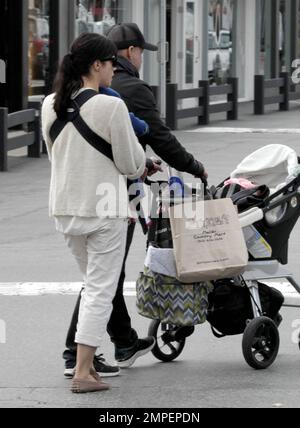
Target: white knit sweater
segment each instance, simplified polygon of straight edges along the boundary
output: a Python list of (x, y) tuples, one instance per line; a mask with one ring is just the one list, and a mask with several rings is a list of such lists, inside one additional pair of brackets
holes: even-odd
[[(51, 127), (57, 117), (53, 107), (55, 94), (52, 94), (45, 99), (42, 109), (42, 125), (43, 133), (52, 166), (50, 190), (50, 216), (105, 217), (126, 217), (128, 199), (125, 175), (132, 180), (139, 178), (144, 174), (146, 158), (145, 154), (134, 133), (126, 106), (122, 100), (104, 95), (98, 95), (88, 101), (81, 109), (81, 117), (93, 131), (111, 144), (114, 158), (114, 163), (90, 145), (78, 132), (73, 124), (69, 123), (63, 130), (53, 145), (49, 135)], [(110, 187), (109, 196), (111, 200), (109, 211), (101, 204), (99, 192), (103, 190), (98, 186), (106, 183)]]

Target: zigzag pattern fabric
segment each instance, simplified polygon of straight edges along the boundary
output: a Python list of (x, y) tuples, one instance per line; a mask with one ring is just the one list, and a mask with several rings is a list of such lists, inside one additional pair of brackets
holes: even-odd
[(204, 283), (192, 284), (184, 285), (176, 279), (152, 272), (147, 268), (142, 272), (137, 281), (137, 306), (139, 314), (147, 318), (160, 320), (161, 322), (172, 324), (178, 326), (192, 326), (204, 323), (206, 319), (208, 307), (208, 294), (213, 290), (213, 286), (210, 282)]

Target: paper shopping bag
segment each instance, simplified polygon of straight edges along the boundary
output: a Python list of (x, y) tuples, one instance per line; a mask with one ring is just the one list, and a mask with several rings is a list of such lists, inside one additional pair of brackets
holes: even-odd
[(184, 283), (192, 283), (204, 281), (209, 281), (232, 277), (242, 273), (247, 265), (248, 261), (248, 253), (241, 227), (239, 223), (238, 214), (235, 207), (230, 199), (189, 202), (179, 205), (170, 208), (170, 216), (177, 273), (177, 278)]

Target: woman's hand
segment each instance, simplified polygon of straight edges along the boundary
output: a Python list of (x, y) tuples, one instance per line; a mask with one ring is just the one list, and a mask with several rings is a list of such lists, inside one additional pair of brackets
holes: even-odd
[(146, 163), (148, 171), (148, 177), (150, 177), (154, 175), (159, 172), (163, 172), (163, 171), (162, 167), (161, 169), (162, 161), (153, 157), (149, 159), (147, 159), (147, 163)]

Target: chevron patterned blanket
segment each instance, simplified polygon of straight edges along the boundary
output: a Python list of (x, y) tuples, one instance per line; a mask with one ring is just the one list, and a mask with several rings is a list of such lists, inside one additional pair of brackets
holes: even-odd
[(137, 281), (137, 307), (139, 314), (147, 318), (161, 320), (161, 322), (181, 326), (192, 326), (204, 323), (206, 319), (208, 307), (208, 294), (213, 290), (213, 286), (210, 282), (206, 282), (186, 285), (173, 278), (153, 272), (147, 268), (142, 272)]

